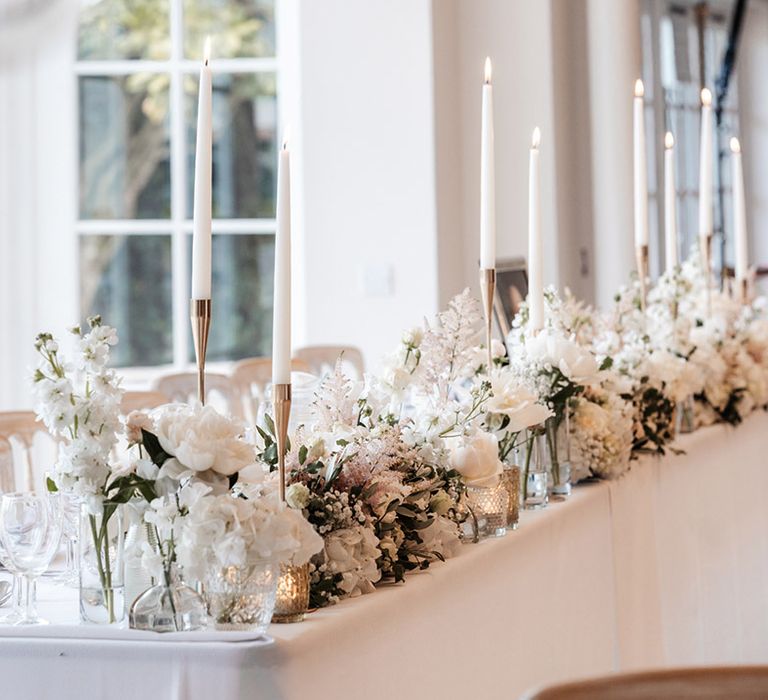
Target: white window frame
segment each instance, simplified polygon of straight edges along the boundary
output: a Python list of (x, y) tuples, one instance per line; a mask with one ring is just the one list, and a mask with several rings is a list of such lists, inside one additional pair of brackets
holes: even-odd
[[(187, 217), (185, 108), (184, 76), (200, 74), (200, 60), (184, 59), (183, 0), (169, 0), (171, 51), (169, 59), (160, 61), (135, 59), (101, 60), (76, 60), (74, 65), (75, 75), (75, 90), (79, 91), (79, 78), (85, 76), (121, 76), (144, 72), (168, 74), (170, 78), (169, 93), (169, 125), (171, 204), (171, 217), (167, 219), (80, 219), (79, 188), (76, 200), (75, 244), (79, 266), (79, 242), (82, 235), (169, 235), (171, 239), (172, 321), (173, 364), (145, 367), (121, 367), (120, 372), (125, 375), (130, 384), (143, 384), (171, 369), (183, 370), (190, 367), (188, 342), (190, 286), (188, 271), (187, 237), (192, 231), (192, 219)], [(280, 44), (276, 39), (275, 57), (216, 59), (214, 42), (210, 66), (213, 74), (275, 74), (278, 132), (281, 124), (281, 97)], [(221, 219), (212, 220), (212, 233), (260, 235), (274, 235), (277, 226), (274, 218), (248, 219)], [(78, 143), (80, 138), (79, 100), (75, 97), (77, 133)], [(275, 24), (278, 37), (280, 0), (275, 0)], [(76, 162), (75, 182), (79, 182), (79, 156)], [(77, 289), (77, 308), (80, 309), (80, 293)]]

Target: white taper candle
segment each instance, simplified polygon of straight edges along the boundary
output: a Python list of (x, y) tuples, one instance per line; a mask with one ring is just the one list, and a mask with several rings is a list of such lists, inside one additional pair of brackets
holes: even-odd
[(481, 203), (480, 208), (480, 237), (481, 241), (480, 256), (480, 267), (484, 269), (495, 269), (496, 259), (495, 188), (494, 136), (493, 121), (493, 90), (491, 80), (491, 63), (490, 58), (486, 58), (484, 80), (482, 91), (481, 163), (480, 194)]
[(665, 136), (664, 171), (664, 180), (665, 198), (664, 202), (665, 224), (665, 247), (666, 269), (670, 274), (678, 265), (678, 246), (676, 212), (675, 156), (674, 138), (671, 132), (667, 132)]
[(544, 325), (543, 266), (543, 250), (541, 234), (541, 203), (540, 150), (540, 130), (537, 126), (533, 132), (529, 160), (529, 221), (528, 292), (529, 326), (532, 331), (540, 330)]
[(634, 190), (634, 211), (635, 243), (636, 247), (648, 245), (649, 234), (648, 229), (647, 173), (646, 154), (646, 147), (643, 98), (644, 88), (642, 81), (638, 79), (635, 85), (635, 94), (633, 106)]
[(290, 184), (290, 153), (285, 139), (279, 154), (277, 188), (275, 252), (273, 321), (272, 384), (288, 384), (291, 380), (291, 207)]
[(212, 78), (210, 66), (210, 38), (206, 38), (204, 50), (204, 62), (200, 70), (198, 105), (194, 183), (193, 228), (191, 299), (211, 299), (211, 268), (212, 246), (211, 234), (212, 202)]

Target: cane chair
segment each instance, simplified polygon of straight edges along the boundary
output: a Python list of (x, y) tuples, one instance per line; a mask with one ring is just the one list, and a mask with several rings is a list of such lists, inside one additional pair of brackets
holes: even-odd
[[(38, 422), (34, 413), (30, 411), (13, 411), (11, 412), (0, 412), (0, 491), (27, 490), (34, 490), (36, 485), (33, 453), (35, 449), (35, 438), (39, 433), (47, 434), (44, 424)], [(51, 446), (55, 451), (55, 444), (51, 439)]]
[[(242, 359), (234, 364), (232, 372), (232, 382), (240, 398), (243, 417), (250, 424), (255, 424), (259, 416), (259, 410), (266, 398), (267, 386), (271, 383), (272, 367), (271, 358), (259, 357)], [(301, 360), (293, 359), (291, 363), (291, 372), (301, 372), (312, 373), (309, 365)]]
[[(206, 373), (205, 382), (206, 402), (221, 411), (242, 418), (242, 410), (238, 393), (229, 375), (214, 373)], [(188, 402), (197, 399), (197, 372), (184, 372), (166, 375), (155, 380), (152, 385), (152, 389), (168, 397), (171, 401), (180, 402)]]
[(768, 666), (733, 666), (729, 667), (710, 667), (675, 669), (655, 671), (626, 673), (587, 680), (555, 685), (524, 695), (520, 700), (705, 700), (762, 700), (768, 697)]
[(332, 372), (335, 368), (337, 361), (341, 358), (343, 371), (354, 379), (362, 379), (364, 374), (364, 362), (362, 353), (358, 348), (351, 346), (332, 346), (319, 345), (315, 346), (309, 346), (298, 349), (294, 352), (294, 358), (304, 361), (310, 366), (313, 374), (322, 377)]

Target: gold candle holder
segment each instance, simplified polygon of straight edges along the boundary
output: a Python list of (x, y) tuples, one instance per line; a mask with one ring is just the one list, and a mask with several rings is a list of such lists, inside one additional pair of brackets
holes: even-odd
[(208, 339), (211, 321), (211, 299), (192, 299), (190, 305), (190, 314), (198, 375), (198, 398), (201, 404), (205, 405), (205, 365)]
[(488, 362), (487, 371), (489, 378), (493, 368), (492, 341), (492, 334), (493, 312), (496, 281), (496, 272), (495, 268), (480, 268), (480, 284), (484, 314), (485, 314), (486, 328), (487, 362)]
[(647, 282), (649, 271), (649, 249), (647, 244), (643, 244), (636, 246), (636, 252), (637, 270), (640, 283), (641, 299), (641, 307), (642, 311), (646, 311), (647, 299)]
[(282, 502), (286, 501), (286, 487), (285, 458), (292, 392), (290, 383), (273, 384), (272, 390), (273, 394), (274, 418), (278, 457), (279, 495)]
[(736, 281), (737, 288), (737, 292), (740, 301), (742, 305), (747, 305), (749, 302), (750, 293), (749, 295), (749, 282), (747, 278), (741, 278)]
[(283, 562), (280, 567), (280, 574), (277, 585), (275, 609), (272, 618), (272, 623), (293, 623), (302, 622), (309, 607), (310, 584), (309, 579), (309, 563), (299, 566)]

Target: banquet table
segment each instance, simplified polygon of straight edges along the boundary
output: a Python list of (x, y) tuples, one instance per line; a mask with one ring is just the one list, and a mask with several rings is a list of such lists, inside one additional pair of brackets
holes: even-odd
[[(409, 577), (404, 585), (384, 585), (376, 592), (309, 615), (304, 624), (270, 626), (271, 641), (211, 636), (202, 641), (145, 638), (130, 631), (105, 632), (82, 627), (0, 628), (0, 698), (252, 699), (283, 698), (512, 698), (540, 684), (621, 670), (699, 664), (768, 663), (768, 510), (760, 499), (768, 490), (768, 416), (761, 410), (737, 428), (718, 425), (679, 438), (674, 446), (685, 453), (642, 458), (618, 481), (579, 485), (570, 498), (540, 511), (522, 513), (519, 531), (463, 549), (458, 557)], [(42, 614), (76, 616), (76, 592), (43, 584), (40, 589)]]

